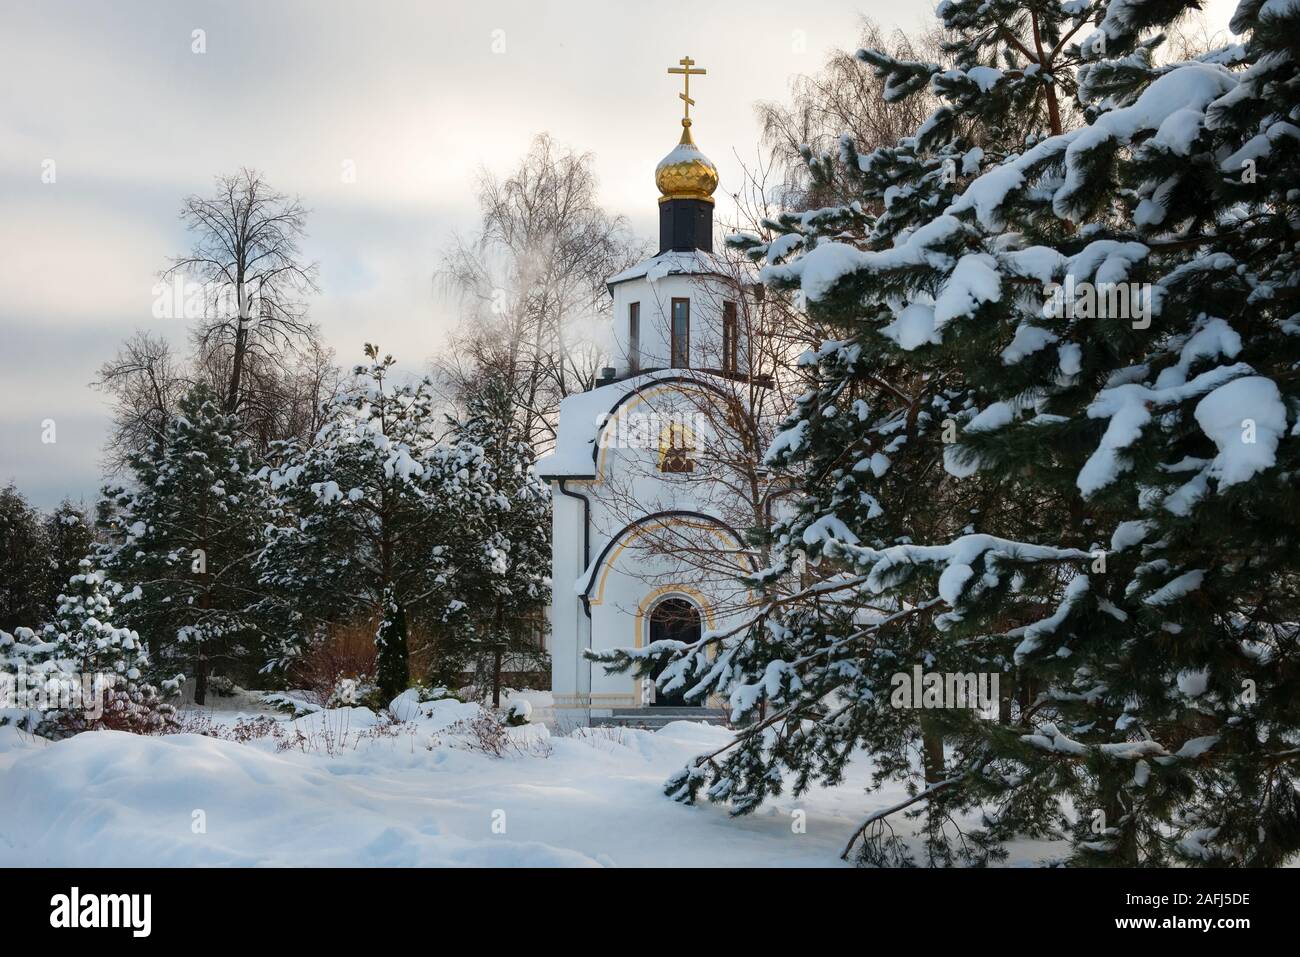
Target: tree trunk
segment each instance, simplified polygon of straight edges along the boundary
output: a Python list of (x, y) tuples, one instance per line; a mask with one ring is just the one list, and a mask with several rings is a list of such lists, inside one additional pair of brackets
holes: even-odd
[(945, 764), (942, 735), (938, 730), (933, 718), (924, 715), (920, 720), (922, 740), (922, 750), (925, 781), (927, 785), (932, 785), (945, 779)]
[[(1055, 86), (1050, 83), (1045, 86), (1045, 98), (1048, 114), (1050, 132), (1053, 136), (1062, 134), (1062, 121)], [(1038, 65), (1041, 71), (1045, 74), (1051, 73), (1053, 65), (1045, 55), (1039, 21), (1037, 12), (1031, 12), (1031, 21)]]
[(1134, 867), (1139, 865), (1136, 833), (1131, 823), (1124, 821), (1127, 811), (1122, 801), (1120, 788), (1116, 787), (1103, 802), (1104, 820), (1108, 829), (1114, 828), (1119, 831), (1115, 846), (1114, 855), (1110, 862), (1113, 866)]
[(1030, 709), (1034, 701), (1035, 693), (1032, 680), (1024, 670), (1017, 670), (1016, 695), (1023, 724), (1023, 717)]
[[(205, 494), (200, 517), (199, 537), (203, 544), (202, 553), (202, 591), (199, 602), (203, 624), (207, 625), (207, 613), (212, 604), (211, 593), (211, 574), (207, 564), (208, 534), (208, 502)], [(204, 650), (204, 643), (200, 640), (196, 646), (195, 695), (194, 700), (197, 705), (205, 705), (208, 686), (208, 663)]]
[(503, 628), (504, 611), (499, 598), (496, 607), (496, 634), (497, 642), (493, 660), (493, 709), (500, 708), (501, 673), (502, 669), (504, 633)]
[(406, 690), (409, 684), (409, 671), (406, 616), (404, 607), (394, 594), (392, 589), (385, 589), (383, 618), (376, 636), (377, 656), (377, 683), (384, 696), (390, 700)]
[(224, 412), (234, 415), (237, 411), (242, 380), (242, 373), (246, 355), (250, 307), (248, 301), (246, 288), (241, 275), (237, 295), (239, 314), (237, 318), (236, 332), (232, 358), (232, 364), (228, 391)]
[(201, 706), (205, 704), (208, 685), (208, 662), (200, 643), (198, 647), (198, 652), (195, 673), (195, 682), (194, 703)]

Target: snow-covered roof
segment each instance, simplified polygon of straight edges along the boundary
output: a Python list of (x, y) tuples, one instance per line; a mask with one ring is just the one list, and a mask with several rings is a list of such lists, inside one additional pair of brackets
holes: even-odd
[(702, 162), (712, 168), (716, 168), (712, 162), (702, 152), (694, 142), (680, 143), (657, 164), (656, 170), (660, 170), (666, 167), (695, 161)]
[(607, 280), (607, 286), (612, 290), (613, 286), (630, 280), (646, 277), (652, 282), (667, 275), (727, 275), (722, 262), (714, 254), (699, 250), (680, 251), (668, 250), (641, 262), (619, 273)]

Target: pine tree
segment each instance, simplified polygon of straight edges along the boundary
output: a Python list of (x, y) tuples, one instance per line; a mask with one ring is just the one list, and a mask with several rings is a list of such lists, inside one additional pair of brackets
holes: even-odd
[(56, 608), (59, 594), (70, 578), (79, 571), (80, 561), (91, 554), (94, 544), (93, 530), (83, 510), (66, 499), (45, 518), (44, 529), (47, 552), (47, 566), (49, 570), (45, 604), (51, 611)]
[(46, 557), (47, 545), (39, 515), (13, 485), (0, 489), (0, 630), (11, 631), (19, 627), (38, 627), (51, 609), (44, 601), (49, 579)]
[(195, 676), (195, 702), (204, 704), (212, 661), (234, 673), (254, 674), (260, 657), (260, 630), (250, 610), (259, 597), (252, 565), (260, 546), (260, 530), (265, 521), (266, 494), (246, 442), (239, 437), (236, 417), (223, 413), (213, 392), (199, 385), (182, 397), (179, 411), (153, 448), (129, 458), (134, 480), (132, 488), (109, 490), (117, 538), (103, 550), (107, 570), (129, 587), (139, 585), (137, 594), (122, 607), (125, 622), (148, 637), (155, 665), (169, 674), (180, 668)]
[[(770, 223), (780, 239), (736, 238), (767, 262), (765, 282), (800, 288), (835, 340), (813, 344), (802, 362), (811, 386), (768, 455), (803, 480), (795, 517), (775, 527), (775, 566), (755, 581), (759, 587), (806, 559), (818, 579), (801, 601), (771, 604), (749, 634), (717, 637), (695, 670), (749, 724), (732, 746), (699, 759), (668, 783), (669, 794), (691, 801), (701, 790), (745, 813), (785, 786), (836, 780), (859, 746), (873, 753), (879, 776), (905, 779), (912, 797), (866, 819), (849, 844), (866, 863), (908, 859), (889, 816), (926, 807), (925, 851), (931, 864), (998, 857), (1011, 836), (1069, 834), (1075, 864), (1280, 864), (1300, 851), (1300, 803), (1296, 798), (1297, 515), (1296, 494), (1298, 217), (1296, 45), (1300, 8), (1281, 0), (1243, 2), (1232, 23), (1242, 42), (1186, 63), (1156, 65), (1160, 31), (1191, 5), (1163, 0), (1060, 4), (950, 0), (939, 6), (956, 69), (901, 62), (865, 50), (859, 57), (887, 77), (886, 96), (906, 96), (928, 86), (943, 103), (912, 139), (862, 157), (846, 142), (837, 173), (861, 183), (859, 204)], [(986, 714), (950, 706), (921, 712), (899, 705), (890, 689), (915, 666), (941, 674), (996, 674), (1015, 695)], [(978, 808), (978, 823), (958, 840), (955, 820)], [(606, 656), (616, 668), (637, 665), (635, 651)], [(909, 752), (921, 744), (927, 759), (919, 772)]]
[[(141, 733), (157, 733), (174, 724), (175, 709), (163, 701), (158, 689), (146, 680), (143, 672), (148, 666), (147, 650), (135, 631), (114, 624), (115, 611), (113, 601), (123, 597), (122, 587), (106, 579), (90, 559), (83, 559), (60, 598), (54, 620), (45, 627), (42, 638), (53, 648), (50, 656), (58, 668), (47, 675), (61, 674), (61, 681), (102, 692), (102, 708), (93, 708), (83, 698), (78, 707), (56, 707), (45, 713), (41, 732), (54, 738), (103, 728)], [(175, 691), (178, 683), (168, 683), (168, 690)]]
[(481, 450), (486, 478), (497, 493), (484, 500), (479, 516), (481, 546), (476, 556), (477, 569), (461, 576), (472, 591), (460, 594), (470, 622), (454, 627), (454, 641), (470, 641), (477, 650), (476, 684), (491, 684), (493, 707), (499, 707), (503, 664), (511, 659), (533, 670), (543, 670), (549, 663), (537, 640), (537, 625), (550, 598), (549, 576), (550, 540), (549, 490), (534, 472), (535, 455), (524, 434), (512, 398), (501, 376), (481, 367), (474, 389), (467, 397), (464, 417), (451, 420), (453, 440), (463, 446)]
[(391, 699), (410, 685), (408, 632), (404, 605), (400, 602), (393, 586), (389, 584), (385, 587), (381, 604), (382, 617), (376, 633), (375, 643), (377, 651), (376, 668), (376, 684)]
[(465, 604), (457, 595), (468, 587), (467, 576), (478, 567), (483, 540), (479, 515), (496, 493), (488, 483), (481, 450), (438, 441), (437, 397), (429, 380), (399, 385), (390, 382), (393, 359), (367, 344), (368, 366), (355, 367), (356, 381), (330, 404), (324, 427), (309, 446), (287, 445), (269, 479), (276, 490), (278, 518), (256, 563), (263, 585), (274, 592), (299, 648), (328, 623), (380, 619), (376, 637), (380, 690), (390, 698), (403, 691), (409, 679), (409, 626), (417, 620), (443, 621)]

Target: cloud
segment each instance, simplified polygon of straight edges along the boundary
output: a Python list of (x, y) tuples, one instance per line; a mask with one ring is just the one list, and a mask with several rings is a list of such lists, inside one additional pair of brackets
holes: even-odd
[[(720, 168), (719, 214), (728, 215), (726, 191), (740, 184), (739, 154), (752, 157), (758, 135), (752, 103), (786, 96), (791, 73), (816, 69), (831, 46), (852, 46), (858, 30), (859, 0), (839, 0), (800, 7), (781, 0), (751, 0), (743, 5), (664, 0), (653, 7), (596, 0), (462, 4), (309, 0), (93, 4), (49, 0), (7, 8), (0, 43), (0, 334), (0, 481), (15, 477), (36, 501), (53, 505), (64, 493), (90, 494), (99, 482), (99, 461), (108, 414), (102, 397), (86, 387), (95, 370), (137, 326), (155, 329), (184, 346), (184, 327), (149, 316), (155, 274), (188, 243), (176, 213), (185, 194), (208, 191), (215, 175), (254, 165), (280, 190), (299, 194), (311, 210), (305, 253), (320, 262), (322, 291), (311, 311), (342, 363), (356, 362), (363, 341), (377, 341), (414, 371), (442, 347), (456, 317), (453, 305), (435, 293), (433, 274), (454, 231), (473, 230), (478, 170), (510, 171), (538, 131), (595, 156), (602, 202), (648, 237), (657, 230), (653, 169), (679, 136), (678, 82), (663, 71), (688, 51), (710, 73), (693, 84), (696, 141)], [(914, 27), (928, 19), (932, 0), (906, 0), (876, 14), (888, 26)], [(32, 422), (51, 415), (61, 423), (57, 447), (32, 446)], [(56, 183), (40, 182), (45, 160), (55, 161)], [(207, 52), (192, 53), (195, 31), (202, 30)], [(344, 162), (353, 164), (356, 182), (344, 182)]]

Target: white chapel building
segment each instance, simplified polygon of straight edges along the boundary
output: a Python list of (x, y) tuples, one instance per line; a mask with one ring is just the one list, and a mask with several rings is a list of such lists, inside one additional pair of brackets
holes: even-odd
[(682, 687), (667, 692), (629, 673), (611, 675), (584, 657), (584, 651), (641, 646), (662, 639), (689, 641), (737, 623), (751, 597), (737, 578), (755, 566), (740, 530), (728, 521), (728, 482), (714, 480), (721, 465), (702, 460), (727, 423), (727, 408), (752, 382), (744, 314), (753, 289), (728, 272), (713, 252), (713, 194), (718, 185), (717, 169), (694, 144), (689, 117), (691, 62), (687, 57), (678, 73), (686, 73), (686, 116), (679, 144), (657, 165), (660, 229), (658, 254), (607, 280), (613, 301), (611, 365), (593, 390), (563, 400), (555, 449), (536, 466), (553, 494), (551, 650), (555, 724), (560, 728), (614, 721), (653, 723), (666, 717), (709, 717), (718, 702), (685, 701)]

